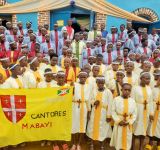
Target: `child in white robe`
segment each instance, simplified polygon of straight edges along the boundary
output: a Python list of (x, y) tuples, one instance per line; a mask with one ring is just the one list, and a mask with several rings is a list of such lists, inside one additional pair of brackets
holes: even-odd
[(123, 83), (122, 88), (122, 92), (121, 96), (116, 97), (113, 101), (112, 110), (112, 117), (115, 123), (114, 125), (113, 132), (110, 145), (115, 147), (116, 149), (117, 150), (121, 150), (121, 149), (125, 150), (129, 150), (131, 149), (132, 141), (132, 126), (135, 120), (136, 120), (137, 110), (135, 100), (131, 98), (130, 97), (132, 87), (131, 85), (127, 83)]
[(54, 87), (54, 86), (56, 83), (57, 82), (53, 80), (53, 73), (51, 69), (50, 68), (46, 68), (48, 69), (45, 69), (45, 73), (44, 74), (45, 80), (44, 80), (37, 84), (39, 85), (36, 87), (41, 88), (49, 88)]
[[(140, 144), (136, 145), (140, 147), (140, 150), (143, 150), (144, 148), (144, 141), (145, 137), (147, 134), (147, 130), (149, 123), (149, 122), (153, 120), (153, 100), (152, 91), (150, 86), (148, 86), (150, 82), (150, 73), (146, 72), (142, 72), (140, 76), (140, 85), (135, 87), (133, 90), (132, 97), (134, 99), (135, 99), (137, 106), (137, 118), (134, 124), (133, 132), (134, 130), (135, 141), (136, 139), (140, 142), (138, 143)], [(132, 145), (135, 146), (135, 143)]]
[(104, 142), (106, 138), (111, 138), (112, 130), (110, 125), (111, 119), (111, 110), (113, 98), (111, 91), (109, 89), (105, 88), (105, 80), (104, 76), (99, 76), (96, 78), (97, 88), (93, 91), (92, 104), (92, 109), (90, 119), (88, 123), (87, 130), (87, 135), (91, 140), (91, 142), (90, 149), (94, 149), (95, 144), (94, 144), (96, 140), (100, 145), (100, 149), (103, 150), (104, 150)]
[(91, 89), (89, 85), (87, 84), (86, 83), (87, 76), (88, 76), (86, 72), (80, 72), (78, 76), (79, 78), (79, 82), (75, 83), (74, 86), (74, 92), (72, 108), (72, 125), (73, 143), (72, 150), (80, 150), (81, 148), (82, 137), (84, 137), (84, 135), (86, 132), (86, 128), (88, 117), (87, 117), (90, 113), (91, 109), (90, 100), (90, 95)]

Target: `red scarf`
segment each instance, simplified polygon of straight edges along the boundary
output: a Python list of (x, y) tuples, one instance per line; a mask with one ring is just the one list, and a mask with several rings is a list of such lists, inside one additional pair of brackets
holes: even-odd
[(10, 76), (9, 70), (7, 69), (5, 70), (7, 78), (11, 77)]
[(112, 62), (112, 58), (111, 53), (112, 52), (108, 53), (108, 64), (109, 66)]
[(10, 35), (13, 35), (13, 30), (11, 29), (10, 31), (9, 29)]
[(13, 35), (14, 37), (14, 41), (18, 42), (18, 40), (17, 35)]
[(115, 42), (115, 34), (112, 34), (112, 44), (116, 43)]
[(120, 50), (117, 50), (117, 56), (121, 56)]
[(102, 53), (106, 52), (105, 51), (105, 45), (103, 45), (102, 48)]
[(139, 43), (141, 43), (141, 39), (142, 39), (141, 35), (139, 35)]
[(19, 30), (22, 36), (23, 35), (24, 35), (23, 29), (19, 29)]
[(48, 49), (51, 48), (50, 42), (48, 42), (47, 45), (48, 45)]
[(89, 47), (87, 51), (88, 57), (91, 56), (91, 49)]
[(143, 48), (145, 54), (147, 54), (147, 48), (145, 48), (147, 47)]
[(21, 51), (21, 49), (22, 43), (19, 43), (18, 46), (18, 50)]
[(31, 50), (30, 48), (31, 52), (35, 51), (35, 48), (36, 42), (32, 42), (31, 45)]
[(68, 26), (66, 27), (69, 37), (69, 39), (72, 33), (72, 27), (70, 26)]
[(38, 32), (38, 36), (41, 36), (41, 32), (39, 30)]
[(42, 43), (44, 43), (46, 39), (45, 40), (45, 36), (42, 35)]
[(123, 38), (123, 34), (125, 33), (121, 32), (120, 37), (121, 40)]

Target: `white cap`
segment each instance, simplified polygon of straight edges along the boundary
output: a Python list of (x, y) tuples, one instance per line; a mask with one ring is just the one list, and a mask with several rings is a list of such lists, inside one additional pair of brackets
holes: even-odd
[(0, 61), (4, 61), (9, 60), (9, 57), (4, 57), (6, 58), (1, 58)]
[(36, 57), (28, 64), (30, 65), (36, 61), (37, 59), (37, 57)]

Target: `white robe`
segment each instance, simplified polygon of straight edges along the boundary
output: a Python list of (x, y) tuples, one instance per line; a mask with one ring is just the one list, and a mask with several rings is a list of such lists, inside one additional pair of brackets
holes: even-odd
[[(148, 130), (148, 134), (149, 136), (153, 136), (159, 138), (160, 140), (160, 87), (156, 87), (153, 89), (153, 93), (154, 107), (154, 119), (152, 123), (150, 123)], [(159, 109), (158, 106), (158, 101), (159, 103)]]
[[(18, 78), (16, 79), (11, 76), (4, 82), (3, 87), (3, 88), (8, 89), (15, 89), (24, 88), (23, 79), (22, 81), (22, 76), (18, 76)], [(20, 81), (20, 85), (19, 83)]]
[[(91, 93), (90, 86), (88, 84), (82, 85), (79, 83), (75, 83), (74, 94), (72, 106), (72, 132), (73, 134), (78, 133), (84, 133), (86, 132), (87, 116), (88, 111), (92, 110), (91, 109), (90, 100), (90, 91)], [(82, 97), (83, 95), (81, 94), (84, 94), (84, 100)], [(84, 93), (81, 91), (84, 90)], [(77, 101), (81, 101), (80, 103)]]
[(43, 81), (39, 83), (38, 82), (37, 88), (48, 88), (56, 86), (54, 85), (57, 84), (56, 81), (52, 80), (52, 81), (48, 83), (49, 82)]
[[(102, 99), (100, 100), (100, 104), (97, 108), (97, 110), (94, 106), (94, 103), (97, 99), (97, 94), (99, 93), (97, 89), (92, 93), (93, 95), (93, 99), (91, 115), (89, 122), (88, 121), (87, 133), (86, 133), (88, 137), (94, 140), (99, 141), (103, 141), (107, 138), (110, 138), (112, 133), (112, 130), (110, 125), (111, 124), (106, 122), (106, 118), (110, 118), (111, 117), (111, 113), (113, 97), (112, 94), (109, 89), (105, 89), (102, 93)], [(98, 118), (98, 120), (97, 122), (95, 118)], [(97, 114), (100, 113), (100, 116)]]
[[(112, 117), (114, 121), (115, 122), (112, 136), (110, 145), (115, 147), (116, 149), (117, 150), (123, 149), (128, 150), (130, 150), (132, 142), (132, 126), (135, 120), (136, 120), (137, 110), (135, 100), (131, 98), (127, 98), (129, 99), (127, 100), (124, 100), (124, 98), (120, 96), (118, 96), (113, 100), (112, 111)], [(123, 118), (124, 113), (125, 113), (129, 116), (126, 119), (126, 120), (129, 124), (128, 126), (124, 127), (120, 126), (119, 123), (120, 121), (124, 120), (124, 116)], [(126, 107), (128, 108), (127, 113), (125, 111), (125, 102), (126, 101)]]
[[(148, 126), (149, 122), (149, 116), (152, 115), (153, 115), (153, 102), (152, 91), (150, 87), (148, 86), (144, 87), (146, 88), (146, 95), (147, 95), (146, 99), (145, 99), (142, 88), (141, 86), (136, 86), (133, 90), (132, 94), (132, 98), (135, 99), (137, 106), (137, 118), (134, 124), (134, 135), (138, 136), (141, 135), (146, 136)], [(144, 101), (147, 101), (148, 104), (146, 106), (146, 111), (145, 108)]]
[(38, 69), (39, 76), (40, 74), (40, 79), (37, 80), (34, 74), (34, 71), (30, 69), (24, 73), (23, 77), (24, 87), (27, 88), (37, 88), (37, 86), (41, 79), (42, 81), (43, 78), (42, 74)]

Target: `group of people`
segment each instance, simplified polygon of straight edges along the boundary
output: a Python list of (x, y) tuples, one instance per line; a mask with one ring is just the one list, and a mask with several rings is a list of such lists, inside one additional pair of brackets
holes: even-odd
[[(39, 25), (37, 33), (33, 31), (31, 22), (26, 22), (26, 27), (24, 30), (22, 22), (18, 22), (15, 28), (11, 22), (7, 22), (6, 27), (0, 25), (0, 89), (7, 89), (11, 88), (15, 89), (28, 88), (48, 88), (73, 86), (74, 90), (72, 104), (72, 140), (70, 143), (63, 141), (53, 141), (53, 150), (59, 150), (60, 146), (65, 150), (78, 150), (82, 149), (83, 136), (86, 135), (89, 140), (89, 144), (88, 149), (92, 150), (96, 150), (96, 143), (100, 144), (98, 149), (104, 150), (106, 142), (117, 150), (128, 150), (132, 148), (134, 150), (143, 150), (144, 148), (151, 150), (153, 146), (153, 141), (157, 141), (157, 150), (160, 150), (160, 60), (159, 37), (154, 28), (149, 36), (145, 28), (139, 28), (138, 33), (128, 25), (127, 29), (122, 23), (119, 33), (117, 28), (113, 26), (109, 34), (105, 29), (105, 25), (101, 23), (99, 31), (98, 24), (95, 23), (92, 30), (87, 33), (83, 25), (80, 32), (74, 33), (72, 26), (72, 20), (68, 20), (68, 25), (63, 27), (59, 32), (58, 24), (54, 24), (54, 30), (50, 32), (48, 24)], [(144, 144), (145, 137), (149, 136), (149, 142)], [(44, 145), (44, 140), (41, 144)]]

